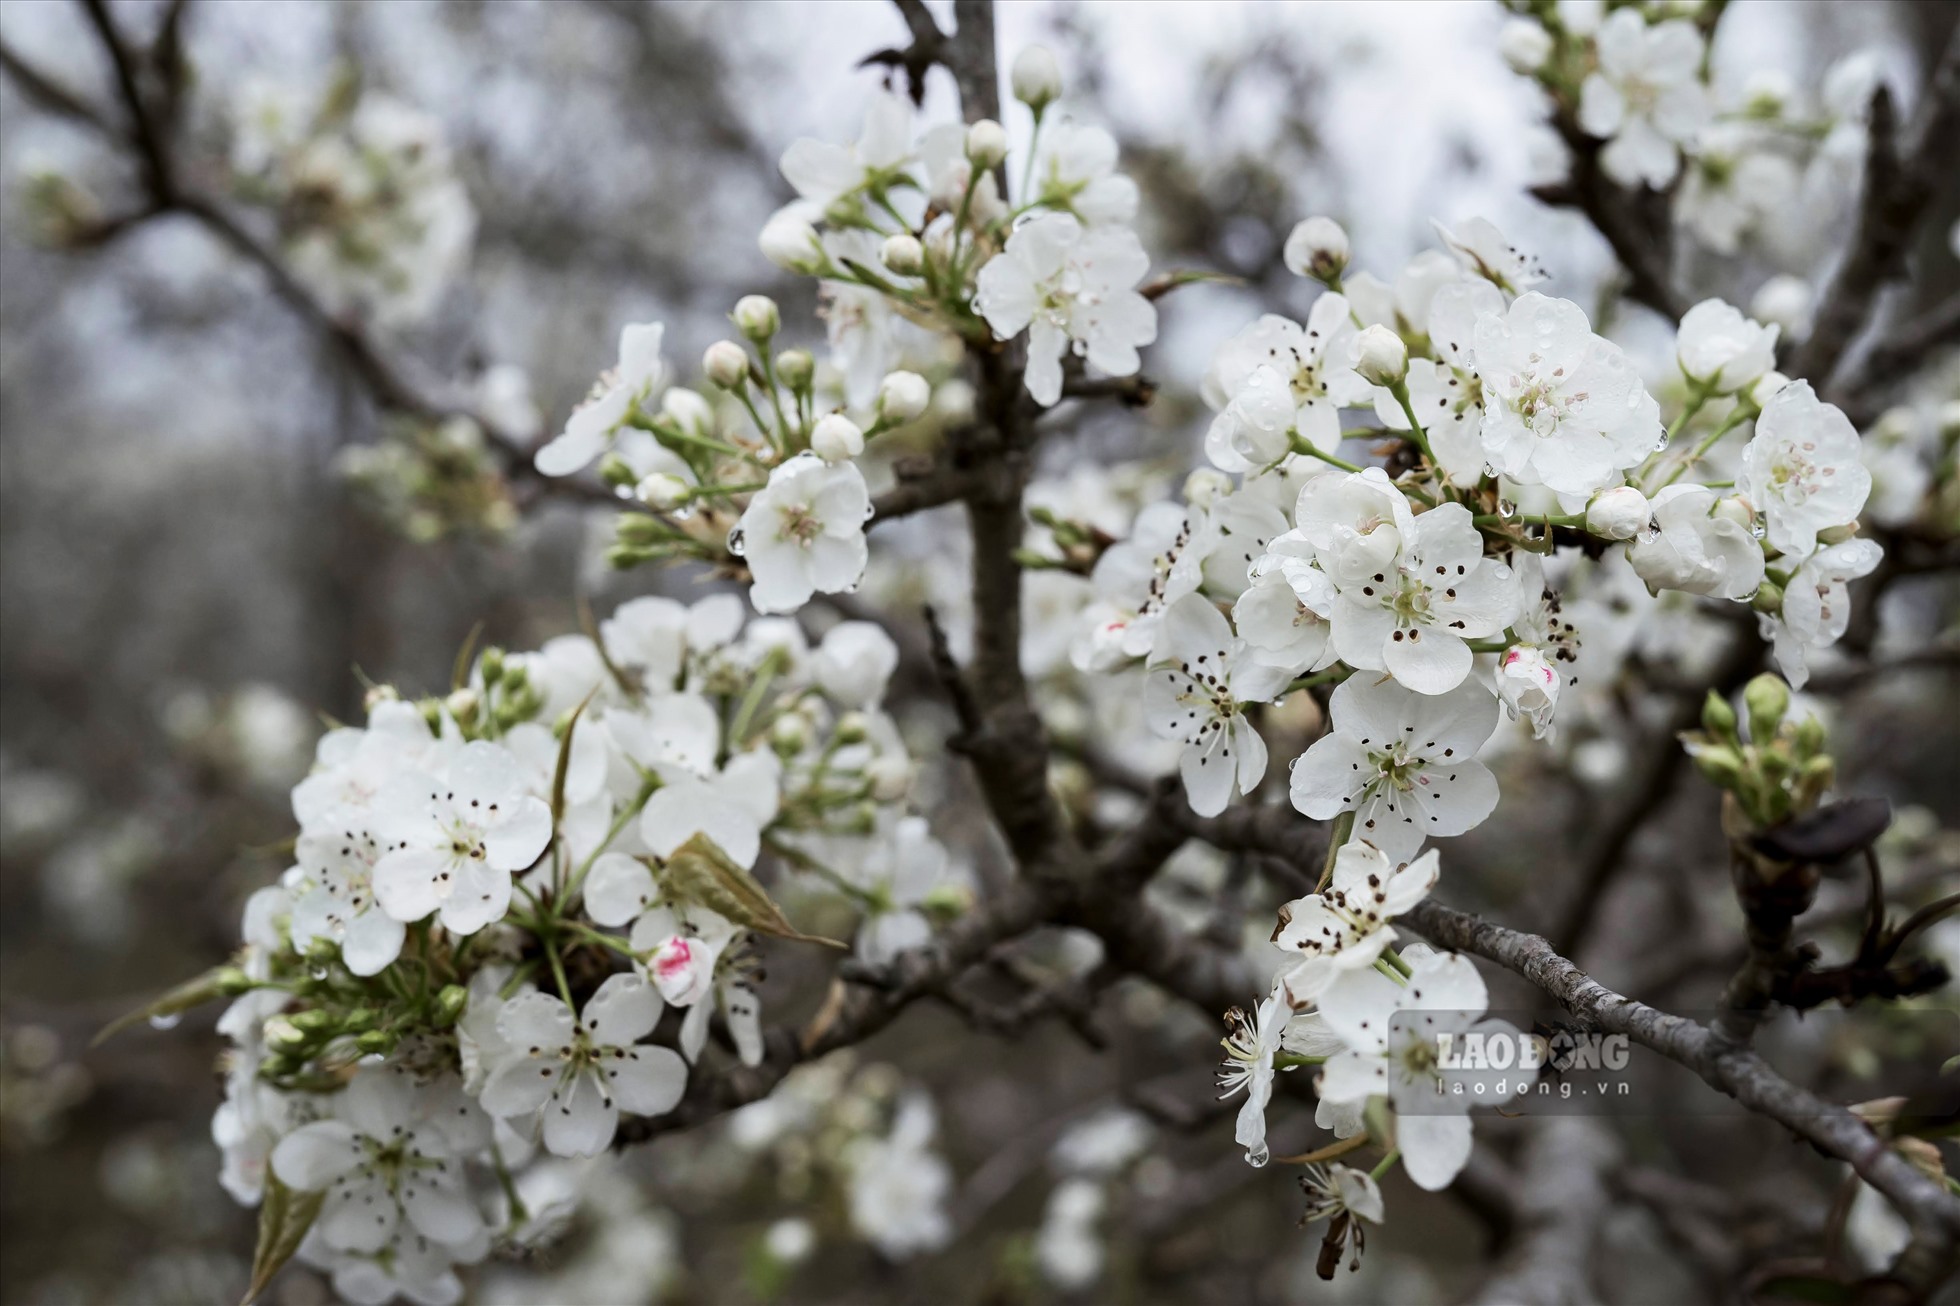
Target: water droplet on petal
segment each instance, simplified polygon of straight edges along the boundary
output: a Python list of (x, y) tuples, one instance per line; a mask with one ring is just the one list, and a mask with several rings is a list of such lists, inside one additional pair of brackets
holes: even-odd
[(736, 556), (743, 556), (745, 548), (745, 533), (742, 526), (738, 525), (730, 529), (727, 539), (727, 548), (730, 553)]
[(1497, 507), (1498, 515), (1502, 518), (1507, 520), (1516, 516), (1518, 511), (1518, 505), (1513, 499), (1500, 499)]
[(1257, 1147), (1246, 1152), (1247, 1163), (1255, 1168), (1262, 1168), (1266, 1166), (1270, 1158), (1270, 1149), (1263, 1143)]

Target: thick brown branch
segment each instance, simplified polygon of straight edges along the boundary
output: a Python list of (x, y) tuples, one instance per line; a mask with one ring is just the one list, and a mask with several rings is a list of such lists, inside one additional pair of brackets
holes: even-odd
[(1604, 988), (1553, 949), (1549, 941), (1426, 902), (1402, 919), (1439, 945), (1481, 956), (1521, 975), (1597, 1030), (1621, 1034), (1693, 1070), (1709, 1085), (1791, 1130), (1828, 1156), (1845, 1162), (1892, 1203), (1909, 1224), (1913, 1238), (1888, 1275), (1909, 1300), (1923, 1300), (1952, 1270), (1960, 1240), (1960, 1201), (1898, 1154), (1861, 1118), (1787, 1081), (1759, 1055), (1728, 1042), (1700, 1023), (1659, 1011)]

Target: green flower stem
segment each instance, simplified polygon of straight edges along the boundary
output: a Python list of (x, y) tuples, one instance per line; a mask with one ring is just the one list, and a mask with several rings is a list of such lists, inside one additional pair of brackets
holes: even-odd
[(1351, 836), (1355, 822), (1355, 815), (1351, 810), (1337, 815), (1330, 828), (1329, 843), (1322, 871), (1314, 891), (1318, 894), (1325, 892), (1331, 881), (1339, 850), (1346, 844)]
[(1433, 468), (1437, 464), (1427, 437), (1426, 432), (1417, 416), (1404, 378), (1393, 383), (1388, 387), (1410, 424), (1410, 430), (1407, 434)]
[(730, 742), (738, 746), (747, 742), (749, 727), (770, 685), (782, 666), (784, 651), (781, 645), (771, 649), (757, 669), (729, 729)]
[(1310, 688), (1323, 684), (1340, 682), (1352, 674), (1352, 669), (1344, 665), (1338, 665), (1291, 681), (1282, 693), (1287, 693)]
[(1358, 473), (1363, 470), (1359, 465), (1341, 459), (1333, 455), (1320, 450), (1304, 438), (1295, 433), (1290, 437), (1290, 445), (1292, 452), (1304, 456), (1309, 456), (1351, 473)]
[(1371, 1171), (1369, 1177), (1373, 1180), (1379, 1182), (1399, 1159), (1400, 1155), (1399, 1149), (1391, 1148), (1384, 1157)]
[(653, 793), (661, 786), (650, 776), (642, 785), (634, 801), (615, 818), (604, 839), (576, 868), (557, 905), (569, 903), (577, 896), (588, 873), (596, 861), (632, 820), (636, 818)]
[(1756, 416), (1756, 411), (1738, 405), (1725, 421), (1699, 443), (1686, 459), (1671, 472), (1660, 488), (1670, 486), (1695, 465), (1726, 435), (1744, 422)]
[(758, 346), (761, 369), (775, 418), (784, 440), (789, 439), (791, 428), (780, 401), (780, 389), (776, 381), (773, 360), (773, 350), (769, 341), (763, 341)]

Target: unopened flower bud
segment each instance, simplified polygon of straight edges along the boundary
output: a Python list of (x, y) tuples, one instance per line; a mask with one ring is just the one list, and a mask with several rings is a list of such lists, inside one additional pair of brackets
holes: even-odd
[(671, 511), (686, 502), (691, 492), (686, 482), (672, 473), (652, 473), (640, 481), (635, 491), (637, 497), (648, 506), (658, 511)]
[(766, 258), (778, 267), (804, 274), (814, 274), (822, 268), (825, 258), (820, 238), (814, 225), (799, 213), (785, 209), (771, 217), (762, 228), (758, 243)]
[(794, 755), (807, 748), (810, 738), (810, 725), (804, 717), (795, 713), (786, 713), (775, 721), (771, 728), (771, 743), (777, 752), (787, 755)]
[(1835, 762), (1829, 755), (1815, 755), (1805, 761), (1798, 770), (1795, 787), (1795, 797), (1798, 807), (1806, 809), (1815, 806), (1835, 784)]
[(1314, 216), (1297, 224), (1285, 242), (1283, 256), (1286, 267), (1297, 275), (1327, 281), (1337, 278), (1347, 265), (1350, 249), (1347, 233), (1338, 223), (1324, 216)]
[(1688, 750), (1695, 765), (1708, 780), (1719, 788), (1733, 789), (1740, 783), (1743, 772), (1741, 759), (1733, 749), (1723, 746), (1691, 746)]
[(1764, 580), (1751, 599), (1752, 607), (1757, 611), (1774, 616), (1781, 613), (1784, 599), (1784, 590), (1773, 581)]
[(398, 1036), (391, 1031), (375, 1029), (363, 1032), (355, 1040), (355, 1046), (361, 1053), (370, 1055), (379, 1054), (384, 1055), (393, 1051), (398, 1041)]
[(1762, 375), (1749, 390), (1749, 401), (1759, 408), (1766, 407), (1772, 398), (1790, 383), (1790, 378), (1779, 371), (1771, 370)]
[(646, 957), (646, 969), (663, 999), (674, 1006), (688, 1006), (705, 996), (712, 983), (714, 956), (701, 940), (679, 935), (668, 938)]
[(251, 990), (255, 982), (242, 970), (236, 967), (223, 967), (214, 976), (215, 985), (220, 993), (226, 996), (237, 996)]
[(743, 387), (749, 375), (749, 356), (742, 346), (732, 341), (722, 340), (711, 345), (703, 356), (703, 370), (711, 382), (724, 389), (733, 390)]
[(862, 712), (853, 711), (840, 716), (834, 731), (834, 738), (840, 745), (849, 745), (862, 742), (868, 735), (868, 721)]
[(809, 389), (814, 378), (815, 362), (813, 355), (803, 349), (792, 349), (784, 352), (777, 360), (777, 371), (784, 384), (795, 392), (802, 392)]
[(391, 685), (376, 685), (367, 690), (363, 698), (363, 709), (370, 714), (382, 703), (398, 701), (400, 697), (399, 692)]
[(637, 477), (631, 466), (616, 453), (609, 452), (601, 460), (597, 469), (600, 480), (613, 489), (628, 489), (636, 483)]
[(442, 1026), (452, 1025), (462, 1014), (468, 1006), (469, 996), (467, 989), (459, 985), (451, 984), (443, 987), (437, 995), (435, 1004), (437, 1023)]
[(909, 276), (918, 274), (924, 265), (925, 250), (919, 239), (909, 234), (901, 233), (889, 237), (880, 248), (880, 260), (887, 269), (898, 275)]
[(880, 803), (894, 803), (904, 798), (910, 789), (912, 781), (912, 768), (907, 760), (900, 757), (884, 756), (876, 759), (867, 766), (865, 774), (870, 783), (872, 797)]
[(1711, 735), (1725, 739), (1734, 739), (1738, 718), (1731, 704), (1719, 693), (1711, 689), (1704, 702), (1701, 719), (1704, 729)]
[(454, 690), (445, 700), (445, 706), (452, 717), (461, 724), (468, 725), (475, 719), (480, 707), (480, 700), (476, 691), (468, 688)]
[(981, 119), (972, 124), (967, 130), (965, 145), (967, 157), (978, 167), (985, 169), (992, 168), (1005, 158), (1009, 144), (1007, 133), (1000, 123), (991, 119)]
[(1809, 715), (1797, 724), (1795, 732), (1796, 743), (1800, 754), (1807, 758), (1816, 755), (1822, 751), (1826, 742), (1826, 731), (1822, 720), (1814, 715)]
[(816, 423), (811, 435), (811, 447), (825, 462), (834, 463), (846, 461), (862, 453), (865, 445), (863, 432), (855, 423), (841, 413), (832, 413), (822, 418)]
[(780, 328), (780, 311), (775, 301), (764, 295), (747, 295), (738, 300), (730, 318), (750, 340), (761, 343), (773, 337)]
[(1610, 540), (1632, 539), (1649, 525), (1652, 515), (1650, 503), (1641, 491), (1630, 485), (1607, 489), (1594, 496), (1586, 509), (1585, 522), (1587, 531), (1597, 537)]
[(1743, 692), (1752, 740), (1760, 746), (1773, 739), (1790, 703), (1790, 690), (1782, 679), (1771, 673), (1763, 673), (1749, 681)]
[(1408, 372), (1408, 347), (1395, 332), (1379, 323), (1365, 328), (1359, 335), (1356, 369), (1363, 379), (1380, 386), (1392, 386), (1404, 380)]
[(1797, 333), (1805, 325), (1811, 308), (1812, 289), (1807, 281), (1793, 275), (1783, 274), (1769, 278), (1758, 290), (1750, 302), (1750, 316), (1767, 324), (1775, 324), (1787, 333)]
[(1712, 511), (1714, 518), (1730, 521), (1749, 529), (1753, 527), (1756, 516), (1753, 506), (1748, 499), (1740, 495), (1728, 495), (1717, 501)]
[(880, 385), (877, 396), (877, 411), (886, 424), (895, 425), (914, 420), (925, 411), (931, 400), (931, 387), (924, 377), (914, 372), (901, 370), (888, 373)]
[(263, 1031), (263, 1037), (268, 1046), (281, 1050), (299, 1050), (312, 1041), (312, 1034), (296, 1023), (294, 1017), (278, 1016), (266, 1022)]
[(701, 436), (711, 435), (715, 427), (715, 417), (713, 407), (704, 395), (690, 388), (677, 386), (667, 389), (661, 400), (662, 413), (686, 433)]
[(1537, 22), (1526, 18), (1513, 18), (1505, 23), (1499, 34), (1499, 52), (1513, 71), (1522, 74), (1530, 74), (1542, 67), (1552, 52), (1554, 44), (1553, 39), (1547, 30)]
[(505, 666), (505, 653), (500, 647), (492, 646), (485, 649), (479, 658), (479, 670), (485, 686), (493, 686), (503, 678)]
[(1233, 488), (1231, 478), (1225, 473), (1214, 468), (1198, 468), (1188, 476), (1184, 486), (1184, 497), (1187, 503), (1198, 508), (1207, 508), (1220, 497), (1231, 492)]
[(1044, 46), (1032, 45), (1022, 50), (1014, 62), (1011, 72), (1011, 86), (1015, 98), (1039, 113), (1062, 94), (1062, 75), (1056, 56)]

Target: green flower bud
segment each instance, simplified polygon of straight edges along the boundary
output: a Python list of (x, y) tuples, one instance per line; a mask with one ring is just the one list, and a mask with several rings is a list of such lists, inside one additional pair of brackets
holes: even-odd
[(1829, 755), (1816, 755), (1804, 762), (1799, 770), (1795, 786), (1795, 797), (1798, 807), (1806, 810), (1815, 806), (1835, 784), (1835, 762)]
[(1744, 689), (1744, 698), (1752, 739), (1759, 745), (1767, 743), (1773, 739), (1789, 706), (1790, 694), (1787, 685), (1773, 673), (1764, 673), (1752, 679)]
[(228, 997), (240, 995), (251, 990), (255, 982), (241, 969), (234, 967), (224, 967), (217, 972), (214, 978), (219, 993)]
[(793, 391), (800, 393), (808, 389), (813, 382), (815, 365), (814, 358), (807, 350), (791, 349), (783, 352), (776, 361), (779, 378)]
[(1814, 715), (1805, 718), (1797, 724), (1795, 732), (1796, 744), (1799, 757), (1809, 759), (1821, 753), (1827, 741), (1825, 727), (1818, 717)]
[(362, 1006), (347, 1014), (342, 1023), (342, 1029), (346, 1032), (356, 1033), (372, 1029), (376, 1024), (379, 1014), (374, 1008)]
[(628, 512), (619, 515), (615, 520), (615, 531), (617, 540), (623, 551), (637, 550), (656, 543), (663, 534), (662, 524), (655, 518), (644, 513)]
[(1725, 746), (1691, 746), (1689, 750), (1692, 759), (1699, 770), (1710, 782), (1721, 788), (1734, 790), (1741, 782), (1744, 770), (1741, 757), (1732, 748)]
[(1783, 589), (1774, 582), (1766, 579), (1760, 586), (1752, 600), (1752, 606), (1755, 610), (1771, 615), (1781, 614), (1784, 595)]
[(393, 1050), (398, 1040), (395, 1034), (386, 1030), (375, 1029), (364, 1032), (355, 1039), (355, 1047), (364, 1054), (387, 1054)]
[(486, 687), (495, 685), (504, 676), (504, 651), (492, 645), (484, 650), (479, 661), (479, 669)]
[(601, 459), (598, 469), (600, 477), (609, 487), (631, 489), (637, 482), (639, 478), (630, 466), (617, 453), (609, 453)]
[(1705, 730), (1717, 738), (1733, 742), (1736, 736), (1737, 717), (1730, 703), (1714, 690), (1710, 690), (1704, 702), (1701, 719)]
[(453, 1025), (462, 1015), (468, 1004), (469, 997), (467, 989), (459, 985), (452, 984), (444, 987), (436, 996), (436, 1023), (443, 1028)]

